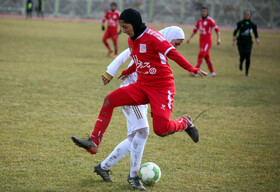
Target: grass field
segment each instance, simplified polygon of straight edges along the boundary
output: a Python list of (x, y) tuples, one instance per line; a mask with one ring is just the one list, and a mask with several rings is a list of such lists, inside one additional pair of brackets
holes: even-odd
[[(93, 167), (104, 159), (119, 142), (126, 138), (126, 120), (119, 108), (115, 110), (111, 123), (105, 134), (97, 155), (92, 156), (72, 143), (70, 136), (87, 137), (91, 132), (105, 96), (120, 86), (120, 81), (115, 79), (105, 88), (99, 78), (113, 58), (103, 57), (107, 52), (101, 41), (102, 35), (100, 24), (59, 21), (48, 21), (0, 18), (0, 142), (0, 191), (43, 191), (47, 192), (62, 191), (128, 191), (132, 189), (126, 181), (129, 170), (129, 157), (125, 158), (112, 168), (113, 173), (112, 177), (116, 182), (112, 184), (104, 183), (100, 177), (93, 173)], [(260, 32), (260, 45), (254, 44), (252, 53), (251, 76), (248, 78), (238, 70), (238, 57), (237, 48), (231, 46), (232, 31), (222, 31), (221, 38), (223, 43), (219, 46), (213, 45), (211, 55), (217, 74), (217, 78), (196, 79), (188, 77), (186, 72), (173, 62), (169, 62), (175, 75), (176, 93), (172, 118), (175, 118), (187, 113), (194, 117), (202, 111), (207, 110), (196, 123), (200, 133), (200, 143), (194, 143), (184, 132), (163, 138), (157, 136), (151, 131), (145, 149), (142, 163), (152, 161), (159, 165), (162, 171), (162, 178), (155, 186), (146, 188), (150, 191), (280, 191), (280, 130), (280, 65), (280, 33)], [(189, 45), (184, 44), (177, 50), (195, 65), (198, 51), (198, 34)], [(127, 48), (127, 36), (122, 34), (119, 40), (120, 50)], [(188, 38), (192, 29), (184, 29)], [(204, 62), (202, 69), (208, 71)], [(213, 40), (217, 40), (214, 33)], [(123, 66), (119, 72), (127, 67)]]

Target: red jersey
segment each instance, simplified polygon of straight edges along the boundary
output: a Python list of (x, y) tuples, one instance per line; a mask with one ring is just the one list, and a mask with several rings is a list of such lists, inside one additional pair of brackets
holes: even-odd
[(102, 21), (102, 23), (106, 23), (105, 22), (107, 19), (107, 23), (108, 27), (117, 27), (118, 25), (118, 20), (120, 16), (120, 12), (117, 10), (113, 11), (109, 10), (110, 11), (107, 11)]
[(212, 36), (211, 38), (212, 30), (213, 28), (216, 32), (217, 34), (219, 31), (219, 29), (214, 20), (209, 16), (208, 16), (203, 20), (201, 17), (196, 24), (194, 29), (193, 30), (194, 33), (196, 33), (199, 28), (200, 32), (200, 42), (203, 41), (208, 41), (212, 42)]
[(135, 40), (133, 41), (128, 37), (128, 44), (131, 52), (131, 56), (136, 64), (136, 70), (138, 75), (138, 79), (137, 81), (141, 82), (146, 85), (153, 86), (169, 85), (174, 86), (174, 79), (171, 68), (168, 63), (166, 56), (170, 50), (175, 49), (159, 32), (149, 27), (147, 27), (145, 31)]

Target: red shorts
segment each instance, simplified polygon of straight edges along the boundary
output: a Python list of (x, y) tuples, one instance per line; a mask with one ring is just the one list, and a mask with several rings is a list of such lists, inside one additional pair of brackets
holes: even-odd
[(138, 105), (151, 103), (150, 104), (151, 108), (151, 113), (165, 118), (169, 120), (171, 118), (171, 114), (173, 109), (173, 103), (174, 99), (175, 91), (174, 85), (173, 85), (166, 87), (152, 87), (144, 86), (137, 82), (121, 88), (122, 89), (128, 93), (129, 95)]
[(117, 36), (118, 32), (116, 27), (108, 27), (103, 37), (103, 40), (105, 40), (109, 38), (110, 38), (114, 41), (116, 41), (118, 38), (118, 34)]

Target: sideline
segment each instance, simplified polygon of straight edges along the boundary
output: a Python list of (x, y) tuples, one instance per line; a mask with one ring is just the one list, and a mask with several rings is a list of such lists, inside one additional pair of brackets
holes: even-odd
[[(43, 20), (55, 21), (62, 21), (77, 22), (96, 23), (101, 23), (101, 19), (95, 19), (77, 18), (58, 17), (45, 16)], [(160, 26), (165, 27), (174, 25), (179, 26), (183, 28), (191, 28), (191, 29), (195, 26), (191, 24), (167, 23), (151, 22), (147, 22), (145, 23), (149, 26)], [(7, 14), (0, 14), (0, 17), (6, 18), (10, 18), (25, 19), (26, 17), (25, 15)], [(280, 32), (280, 29), (259, 28), (258, 28), (258, 31), (263, 32)], [(234, 27), (226, 26), (219, 26), (220, 30), (227, 31), (233, 31), (234, 29)], [(32, 20), (42, 20), (41, 18), (38, 18), (35, 14), (32, 18)]]

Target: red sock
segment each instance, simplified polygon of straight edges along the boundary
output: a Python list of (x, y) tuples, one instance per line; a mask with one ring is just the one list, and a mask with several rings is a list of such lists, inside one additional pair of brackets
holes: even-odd
[(105, 97), (103, 105), (100, 112), (97, 120), (95, 124), (94, 129), (92, 133), (91, 138), (98, 147), (106, 130), (109, 124), (115, 107), (126, 105), (136, 105), (135, 101), (121, 88), (119, 88), (110, 94)]
[(187, 125), (186, 124), (186, 120), (182, 118), (177, 119), (173, 120), (169, 120), (163, 117), (159, 116), (155, 114), (153, 114), (153, 128), (155, 133), (159, 136), (166, 136), (172, 134), (176, 132), (180, 132), (185, 130)]

